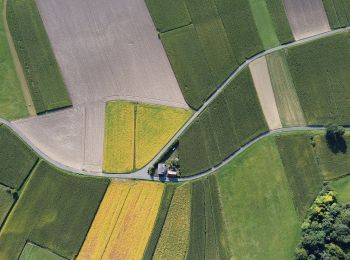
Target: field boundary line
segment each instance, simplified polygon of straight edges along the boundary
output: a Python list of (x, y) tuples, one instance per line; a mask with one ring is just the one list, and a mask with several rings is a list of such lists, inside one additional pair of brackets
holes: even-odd
[(22, 91), (28, 112), (30, 116), (35, 116), (37, 115), (33, 101), (30, 92), (24, 73), (23, 68), (20, 62), (14, 43), (8, 24), (7, 19), (7, 0), (4, 0), (3, 13), (3, 21), (4, 25), (5, 33), (10, 50), (12, 58), (13, 63), (14, 63), (18, 80), (19, 80)]

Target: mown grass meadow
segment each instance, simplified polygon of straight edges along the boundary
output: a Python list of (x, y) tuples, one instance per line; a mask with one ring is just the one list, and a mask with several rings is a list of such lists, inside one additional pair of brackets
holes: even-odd
[(349, 26), (350, 24), (350, 4), (348, 1), (344, 0), (323, 0), (323, 4), (328, 18), (328, 20), (332, 29)]

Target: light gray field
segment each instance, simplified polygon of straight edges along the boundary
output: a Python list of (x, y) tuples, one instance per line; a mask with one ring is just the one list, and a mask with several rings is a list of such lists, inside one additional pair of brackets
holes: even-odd
[(309, 37), (318, 34), (329, 31), (330, 29), (328, 19), (323, 6), (322, 0), (284, 0), (284, 4), (289, 22), (295, 39), (297, 40)]
[(30, 140), (49, 156), (60, 163), (79, 169), (83, 169), (91, 171), (101, 171), (103, 158), (104, 124), (105, 101), (121, 99), (153, 103), (184, 108), (188, 108), (177, 82), (146, 6), (143, 0), (36, 0), (42, 18), (73, 103), (74, 108), (24, 120), (17, 121), (16, 124)]

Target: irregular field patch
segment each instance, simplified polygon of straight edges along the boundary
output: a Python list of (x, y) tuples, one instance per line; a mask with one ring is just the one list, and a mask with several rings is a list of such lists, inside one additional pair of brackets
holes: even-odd
[(53, 260), (64, 260), (67, 258), (64, 258), (54, 253), (47, 249), (43, 248), (31, 243), (27, 243), (24, 248), (19, 259), (20, 260), (34, 260), (38, 259)]
[(217, 165), (244, 144), (258, 135), (268, 130), (268, 128), (255, 90), (250, 72), (247, 68), (235, 78), (229, 84), (195, 121), (191, 125), (182, 135), (179, 139), (179, 148), (180, 170), (182, 176), (192, 175), (206, 170), (213, 166)]
[(74, 258), (78, 253), (80, 249), (109, 182), (109, 180), (78, 176), (59, 170), (45, 162), (41, 161), (34, 170), (24, 188), (19, 199), (16, 203), (0, 233), (0, 259), (18, 259), (22, 250), (28, 240), (66, 258)]
[(77, 259), (95, 258), (102, 259), (141, 259), (143, 255), (154, 226), (164, 189), (164, 185), (160, 183), (138, 182), (112, 182), (106, 193), (82, 248)]
[(323, 125), (331, 122), (348, 125), (350, 122), (350, 116), (348, 112), (350, 108), (348, 100), (350, 100), (350, 90), (347, 83), (350, 82), (350, 76), (348, 62), (350, 59), (350, 45), (348, 31), (300, 45), (289, 48), (286, 53), (287, 60), (294, 84), (306, 121), (307, 125)]
[(104, 171), (113, 173), (126, 172), (141, 168), (147, 164), (169, 141), (189, 118), (191, 114), (190, 110), (174, 108), (164, 106), (141, 104), (116, 101), (107, 103), (106, 127), (105, 140)]
[(294, 208), (292, 196), (279, 154), (273, 138), (269, 138), (260, 141), (222, 169), (219, 170), (216, 174), (218, 181), (221, 202), (229, 244), (232, 252), (231, 257), (239, 259), (292, 259), (294, 256), (294, 249), (299, 239), (300, 231), (300, 223), (296, 212)]
[(8, 0), (7, 19), (12, 36), (21, 64), (23, 68), (30, 91), (37, 113), (39, 113), (64, 107), (70, 106), (71, 102), (62, 77), (48, 38), (35, 2), (35, 0)]
[(24, 181), (27, 177), (36, 163), (38, 159), (37, 155), (20, 139), (5, 125), (0, 125), (0, 167), (0, 183), (4, 185), (18, 190), (22, 185)]
[[(3, 225), (7, 215), (8, 215), (12, 207), (12, 206), (15, 202), (15, 200), (13, 196), (8, 191), (9, 188), (5, 186), (1, 185), (0, 186), (0, 229), (2, 225)], [(0, 175), (2, 175), (2, 172), (0, 172)]]
[(332, 189), (336, 192), (336, 196), (338, 201), (343, 204), (347, 204), (350, 203), (350, 176), (347, 176), (331, 182), (330, 185)]
[(350, 2), (345, 0), (323, 0), (323, 4), (331, 27), (333, 29), (348, 26), (350, 25)]
[(9, 120), (12, 120), (28, 116), (28, 112), (26, 106), (24, 97), (21, 88), (20, 83), (17, 77), (15, 66), (13, 62), (9, 45), (6, 35), (4, 21), (6, 13), (6, 10), (4, 10), (4, 0), (0, 0), (0, 55), (1, 59), (0, 64), (0, 116)]
[(284, 51), (280, 51), (269, 55), (266, 57), (267, 61), (272, 85), (277, 106), (282, 125), (286, 127), (291, 126), (306, 125), (305, 120), (293, 82), (287, 63)]

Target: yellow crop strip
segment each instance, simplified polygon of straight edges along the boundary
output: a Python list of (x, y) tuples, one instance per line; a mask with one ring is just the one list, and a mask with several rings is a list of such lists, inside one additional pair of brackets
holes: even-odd
[(121, 211), (130, 189), (134, 183), (128, 182), (112, 182), (108, 188), (99, 208), (82, 248), (77, 259), (101, 259), (114, 227), (119, 217)]
[(164, 189), (164, 185), (160, 183), (139, 182), (132, 187), (116, 225), (110, 238), (110, 242), (107, 246), (102, 259), (141, 259), (143, 255), (152, 231), (154, 226)]
[(133, 171), (134, 161), (134, 104), (127, 102), (119, 102), (110, 102), (107, 104), (106, 111), (105, 136), (103, 169), (105, 172), (116, 173), (123, 173)]
[(153, 259), (185, 259), (188, 250), (189, 242), (190, 221), (191, 207), (191, 185), (192, 184), (188, 183), (176, 189), (166, 220), (161, 233)]
[(130, 182), (112, 182), (107, 191), (98, 211), (85, 241), (77, 259), (83, 260), (88, 259), (141, 259), (143, 255), (155, 223), (164, 189), (164, 184), (160, 183), (140, 182), (128, 181)]
[(136, 159), (135, 157), (136, 168), (141, 168), (147, 164), (170, 140), (187, 120), (191, 115), (191, 111), (189, 110), (174, 108), (163, 106), (139, 104), (137, 108), (136, 125)]

